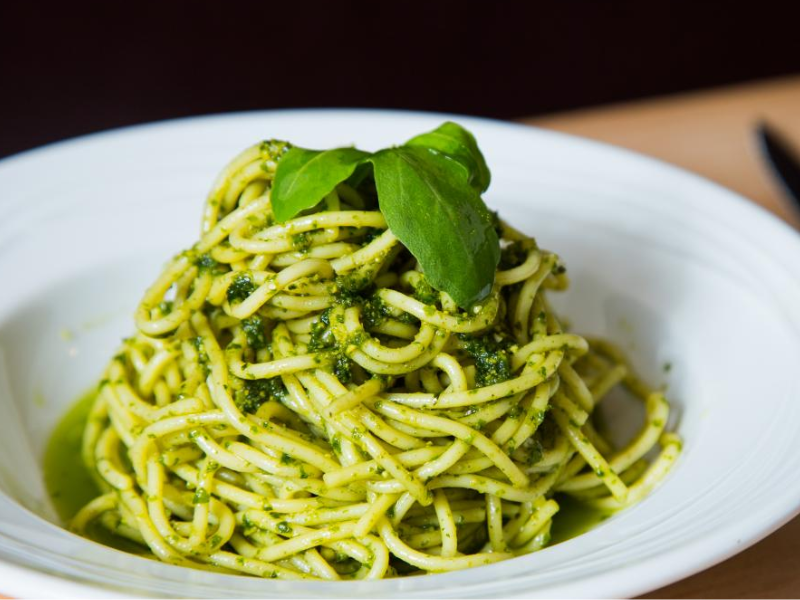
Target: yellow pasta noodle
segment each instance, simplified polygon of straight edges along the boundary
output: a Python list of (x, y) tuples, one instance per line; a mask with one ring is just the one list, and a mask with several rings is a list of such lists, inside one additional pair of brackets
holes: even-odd
[[(659, 482), (679, 454), (680, 439), (665, 430), (670, 408), (665, 397), (639, 380), (616, 347), (565, 331), (546, 299), (548, 290), (563, 290), (568, 282), (560, 258), (499, 220), (502, 256), (490, 295), (469, 310), (460, 309), (446, 293), (432, 289), (416, 260), (393, 234), (364, 191), (341, 184), (316, 207), (280, 224), (272, 216), (270, 191), (276, 168), (275, 143), (251, 147), (233, 160), (217, 179), (203, 211), (202, 234), (195, 246), (175, 257), (146, 292), (135, 314), (136, 334), (125, 341), (105, 372), (83, 436), (83, 459), (102, 491), (75, 516), (70, 527), (85, 535), (97, 525), (140, 545), (156, 559), (179, 565), (279, 579), (369, 579), (475, 567), (545, 548), (562, 499), (568, 495), (603, 510), (617, 510), (641, 499)], [(645, 415), (640, 432), (624, 447), (616, 446), (596, 419), (598, 405), (619, 383), (641, 400)]]

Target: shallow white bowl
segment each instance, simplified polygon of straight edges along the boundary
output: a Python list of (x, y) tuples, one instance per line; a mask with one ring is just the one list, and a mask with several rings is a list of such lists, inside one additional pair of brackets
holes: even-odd
[(74, 536), (58, 527), (43, 487), (40, 463), (49, 433), (70, 403), (94, 383), (121, 338), (132, 331), (132, 309), (167, 258), (196, 240), (202, 202), (214, 176), (230, 157), (261, 138), (283, 138), (311, 148), (356, 143), (367, 150), (393, 144), (438, 125), (447, 116), (379, 111), (290, 111), (241, 114), (175, 121), (100, 134), (47, 147), (0, 162), (0, 429), (0, 592), (15, 595), (42, 595), (311, 596), (627, 596), (651, 590), (719, 562), (762, 538), (796, 514), (800, 505), (800, 454), (795, 450), (800, 414), (800, 238), (779, 220), (725, 189), (667, 165), (611, 147), (522, 126), (458, 117), (477, 137), (494, 175), (487, 202), (507, 219), (565, 258), (574, 285), (557, 303), (577, 331), (607, 336), (626, 346), (639, 370), (655, 384), (666, 383), (676, 409), (672, 424), (685, 439), (685, 452), (665, 482), (648, 499), (579, 537), (535, 554), (463, 572), (369, 583), (276, 582), (183, 569), (121, 553)]

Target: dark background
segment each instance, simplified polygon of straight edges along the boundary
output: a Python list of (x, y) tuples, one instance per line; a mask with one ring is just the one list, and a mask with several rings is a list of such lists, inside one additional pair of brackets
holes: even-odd
[(4, 2), (0, 3), (0, 156), (63, 138), (112, 127), (202, 113), (285, 107), (346, 106), (420, 109), (512, 118), (800, 72), (800, 20), (782, 7), (795, 1), (726, 2), (578, 0), (538, 2), (311, 2), (179, 1), (141, 2)]

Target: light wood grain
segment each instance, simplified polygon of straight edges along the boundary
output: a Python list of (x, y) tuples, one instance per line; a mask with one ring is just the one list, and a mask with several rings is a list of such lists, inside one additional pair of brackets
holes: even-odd
[(660, 158), (698, 173), (742, 194), (796, 225), (800, 224), (799, 220), (760, 157), (753, 128), (762, 119), (767, 120), (800, 145), (800, 76), (788, 78), (688, 94), (522, 120), (526, 123), (584, 136), (618, 145)]
[[(800, 147), (800, 76), (657, 99), (523, 120), (529, 124), (587, 137), (622, 146), (665, 160), (705, 176), (751, 199), (796, 226), (800, 226), (799, 212), (785, 196), (759, 154), (753, 128), (759, 120), (766, 119)], [(650, 598), (800, 598), (800, 516), (761, 542), (715, 567), (650, 594)]]

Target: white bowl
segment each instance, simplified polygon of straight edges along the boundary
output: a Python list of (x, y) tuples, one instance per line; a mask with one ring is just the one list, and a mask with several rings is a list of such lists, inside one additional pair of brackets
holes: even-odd
[(201, 204), (214, 176), (232, 155), (261, 138), (283, 138), (311, 148), (355, 143), (367, 149), (398, 143), (453, 116), (375, 111), (292, 111), (252, 113), (182, 120), (105, 133), (50, 146), (0, 162), (0, 281), (0, 593), (34, 595), (314, 596), (620, 596), (640, 594), (699, 571), (747, 547), (789, 520), (800, 508), (800, 453), (795, 451), (800, 412), (800, 238), (779, 220), (725, 189), (664, 164), (589, 141), (510, 124), (456, 117), (478, 137), (494, 176), (486, 201), (507, 219), (565, 258), (574, 285), (557, 303), (578, 331), (609, 336), (628, 349), (638, 369), (653, 383), (667, 382), (686, 449), (672, 473), (647, 499), (583, 535), (532, 555), (462, 572), (368, 583), (278, 582), (188, 570), (129, 555), (77, 537), (60, 528), (44, 491), (40, 465), (48, 434), (72, 401), (93, 384), (121, 338), (133, 330), (131, 314), (142, 293), (166, 259), (197, 238)]

